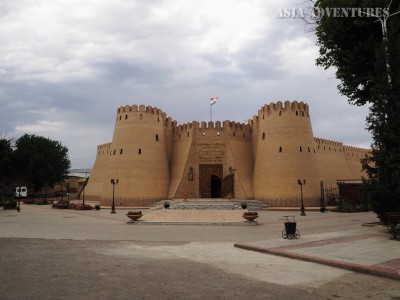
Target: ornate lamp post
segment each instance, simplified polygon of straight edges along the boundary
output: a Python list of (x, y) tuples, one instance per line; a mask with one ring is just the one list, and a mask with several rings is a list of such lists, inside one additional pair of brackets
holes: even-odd
[(304, 178), (303, 181), (299, 179), (298, 182), (299, 186), (300, 184), (301, 192), (301, 216), (306, 216), (305, 211), (304, 205), (303, 196), (302, 186), (306, 184), (306, 180)]
[(115, 184), (118, 184), (118, 179), (111, 178), (113, 179), (111, 179), (111, 183), (113, 186), (113, 190), (112, 203), (112, 207), (111, 214), (115, 214), (116, 213), (115, 208), (115, 203), (114, 199), (116, 198), (114, 198), (115, 192)]

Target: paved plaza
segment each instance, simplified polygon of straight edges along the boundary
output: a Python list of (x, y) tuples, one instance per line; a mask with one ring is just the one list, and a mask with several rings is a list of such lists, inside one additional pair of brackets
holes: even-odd
[[(125, 210), (117, 209), (116, 214), (110, 214), (110, 210), (84, 211), (53, 209), (49, 206), (22, 205), (21, 212), (0, 209), (0, 287), (1, 299), (236, 299), (400, 299), (399, 263), (400, 259), (400, 242), (390, 240), (385, 227), (375, 224), (377, 220), (374, 213), (356, 213), (352, 214), (328, 212), (306, 211), (306, 216), (300, 216), (299, 211), (261, 211), (257, 226), (171, 225), (136, 226), (128, 223)], [(282, 215), (294, 215), (301, 235), (299, 239), (286, 240), (281, 237), (283, 226)], [(146, 218), (150, 219), (155, 210), (142, 210)]]

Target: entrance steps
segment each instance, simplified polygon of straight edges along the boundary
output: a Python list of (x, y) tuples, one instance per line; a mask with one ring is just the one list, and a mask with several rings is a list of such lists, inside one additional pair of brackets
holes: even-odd
[(175, 200), (171, 201), (159, 201), (158, 204), (162, 204), (165, 202), (171, 203), (169, 209), (174, 209), (185, 210), (183, 209), (192, 210), (242, 210), (242, 204), (246, 203), (248, 211), (258, 211), (265, 208), (271, 207), (271, 206), (261, 201), (257, 200), (234, 199), (230, 200), (220, 198), (191, 198), (186, 200), (180, 199)]

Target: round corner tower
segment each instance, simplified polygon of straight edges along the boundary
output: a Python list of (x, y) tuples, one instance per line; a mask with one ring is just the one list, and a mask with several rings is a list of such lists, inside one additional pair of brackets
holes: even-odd
[[(295, 206), (293, 202), (297, 201), (300, 197), (300, 187), (297, 180), (306, 180), (306, 184), (303, 187), (304, 198), (307, 205), (316, 205), (320, 195), (320, 178), (314, 145), (314, 138), (309, 115), (309, 108), (307, 104), (295, 101), (293, 102), (287, 101), (283, 104), (281, 101), (263, 106), (258, 113), (258, 135), (255, 150), (255, 162), (253, 180), (253, 188), (255, 199), (264, 199), (274, 205), (280, 205)], [(273, 201), (280, 201), (278, 204)]]
[(160, 109), (142, 105), (138, 106), (136, 105), (130, 106), (118, 107), (114, 132), (109, 155), (108, 167), (105, 171), (107, 173), (102, 192), (102, 202), (110, 203), (111, 199), (113, 186), (110, 182), (110, 178), (119, 179), (118, 185), (115, 186), (115, 197), (117, 200), (117, 204), (129, 205), (130, 200), (136, 204), (141, 202), (145, 205), (156, 199), (164, 199), (167, 195), (169, 184), (169, 169), (167, 149), (164, 126), (166, 120), (165, 115)]

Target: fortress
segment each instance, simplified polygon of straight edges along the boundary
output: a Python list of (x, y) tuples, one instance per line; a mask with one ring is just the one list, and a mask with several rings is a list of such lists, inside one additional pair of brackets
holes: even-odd
[(113, 189), (110, 179), (118, 179), (118, 183), (115, 187), (115, 196), (116, 206), (145, 206), (157, 200), (180, 198), (221, 198), (258, 199), (274, 206), (299, 206), (300, 192), (298, 179), (307, 180), (303, 188), (305, 206), (319, 206), (321, 193), (320, 186), (321, 179), (325, 185), (336, 184), (336, 180), (351, 179), (359, 179), (363, 176), (360, 159), (369, 154), (371, 150), (342, 145), (344, 143), (314, 137), (311, 124), (308, 104), (302, 102), (288, 101), (267, 104), (261, 107), (257, 115), (246, 124), (229, 121), (224, 121), (178, 124), (158, 108), (140, 105), (118, 107), (114, 132), (112, 142), (97, 146), (96, 158), (85, 194), (89, 200), (97, 200), (103, 205), (111, 205)]

